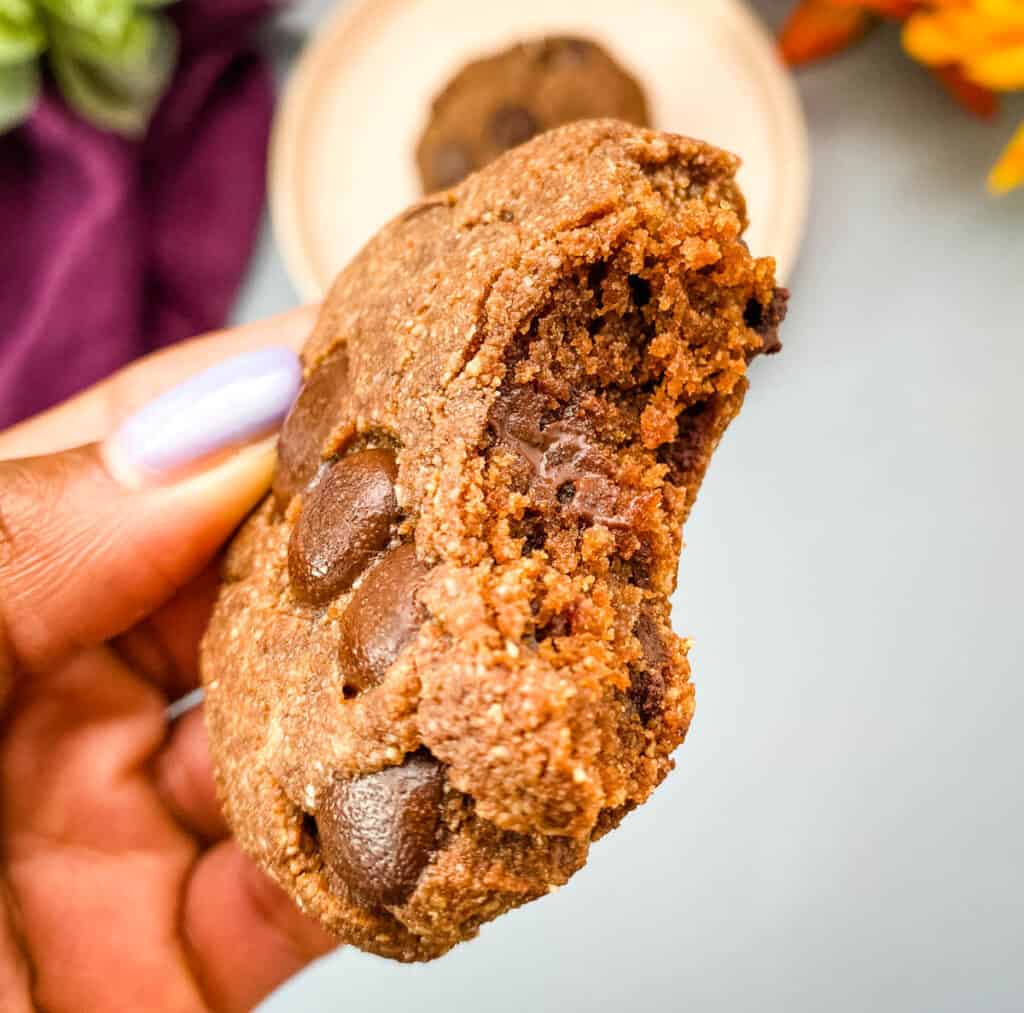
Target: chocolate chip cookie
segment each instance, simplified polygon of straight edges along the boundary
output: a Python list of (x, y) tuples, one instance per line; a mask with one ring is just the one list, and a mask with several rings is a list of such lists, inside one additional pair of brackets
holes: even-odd
[(562, 886), (586, 861), (590, 845), (646, 799), (671, 768), (694, 711), (686, 642), (672, 631), (668, 615), (685, 521), (718, 440), (742, 404), (750, 358), (773, 347), (784, 306), (771, 259), (754, 259), (742, 238), (746, 217), (733, 156), (697, 141), (604, 120), (563, 126), (513, 150), (455, 190), (421, 202), (385, 227), (338, 277), (304, 352), (305, 385), (282, 430), (273, 491), (238, 533), (225, 563), (225, 582), (201, 653), (210, 741), (227, 818), (244, 848), (308, 911), (346, 942), (406, 962), (436, 958), (493, 917)]
[(616, 118), (645, 127), (649, 122), (646, 98), (640, 84), (594, 41), (573, 37), (551, 37), (520, 44), (465, 66), (434, 100), (429, 121), (415, 152), (423, 187), (427, 193), (453, 186), (506, 151), (551, 128), (579, 120), (600, 117)]

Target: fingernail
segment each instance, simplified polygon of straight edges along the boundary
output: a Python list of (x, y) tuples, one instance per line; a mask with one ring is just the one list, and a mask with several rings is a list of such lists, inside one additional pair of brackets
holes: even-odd
[(164, 478), (212, 459), (226, 451), (249, 444), (274, 431), (281, 424), (301, 386), (301, 367), (296, 354), (286, 347), (268, 347), (228, 359), (200, 373), (155, 399), (126, 420), (104, 444), (104, 455), (118, 477)]

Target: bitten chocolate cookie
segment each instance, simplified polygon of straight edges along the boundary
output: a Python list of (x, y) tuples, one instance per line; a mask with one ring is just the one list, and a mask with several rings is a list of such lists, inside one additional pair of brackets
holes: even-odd
[(450, 187), (508, 150), (549, 129), (583, 119), (610, 117), (645, 127), (649, 122), (646, 98), (639, 84), (598, 44), (578, 37), (552, 37), (520, 44), (465, 66), (434, 100), (429, 121), (417, 147), (416, 157), (424, 192), (428, 193)]
[(668, 597), (675, 584), (682, 529), (715, 446), (742, 403), (750, 357), (773, 346), (784, 304), (770, 259), (753, 259), (743, 241), (744, 203), (734, 181), (736, 158), (699, 142), (605, 120), (554, 130), (507, 154), (456, 190), (414, 206), (383, 229), (338, 277), (304, 353), (306, 383), (282, 431), (273, 492), (246, 523), (230, 548), (222, 592), (201, 652), (209, 735), (226, 816), (243, 846), (307, 910), (348, 943), (401, 961), (436, 958), (491, 919), (564, 883), (585, 862), (592, 841), (612, 828), (665, 777), (694, 712), (686, 643), (670, 629)]

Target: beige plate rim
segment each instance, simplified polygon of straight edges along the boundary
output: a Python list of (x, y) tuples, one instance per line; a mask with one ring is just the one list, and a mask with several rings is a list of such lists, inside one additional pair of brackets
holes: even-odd
[[(307, 243), (300, 184), (300, 163), (308, 110), (315, 97), (318, 83), (333, 54), (351, 34), (382, 8), (421, 2), (427, 0), (349, 0), (328, 17), (302, 53), (287, 82), (273, 123), (268, 158), (269, 202), (272, 228), (288, 275), (303, 298), (314, 302), (322, 297), (329, 281), (319, 278)], [(750, 58), (756, 61), (767, 85), (767, 98), (780, 132), (779, 148), (786, 153), (781, 201), (785, 211), (784, 219), (772, 242), (779, 280), (785, 282), (795, 266), (806, 225), (810, 184), (809, 140), (802, 105), (794, 82), (777, 57), (773, 39), (756, 15), (740, 0), (696, 0), (709, 8), (716, 6), (715, 17), (727, 18), (747, 45)]]

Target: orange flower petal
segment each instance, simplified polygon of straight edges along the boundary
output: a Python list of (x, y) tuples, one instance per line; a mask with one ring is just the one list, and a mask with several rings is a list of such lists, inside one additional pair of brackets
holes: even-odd
[(1010, 91), (1024, 88), (1024, 40), (1015, 45), (1008, 45), (995, 51), (979, 53), (963, 61), (965, 75), (977, 83), (999, 91)]
[(903, 29), (902, 40), (904, 48), (913, 59), (928, 65), (941, 65), (959, 62), (987, 44), (985, 27), (971, 12), (957, 8), (946, 8), (938, 10), (919, 13), (909, 18)]
[(862, 9), (846, 6), (840, 6), (830, 0), (801, 0), (783, 27), (779, 40), (780, 48), (784, 59), (791, 65), (798, 65), (831, 55), (845, 48), (863, 34), (870, 24), (870, 15)]
[(980, 15), (987, 18), (1001, 21), (1008, 25), (1015, 24), (1024, 27), (1024, 0), (974, 0), (974, 5)]
[(956, 64), (931, 68), (934, 74), (953, 98), (966, 110), (983, 119), (989, 119), (994, 116), (998, 108), (998, 100), (991, 90), (977, 84), (965, 77), (961, 69)]
[(1024, 123), (1022, 123), (992, 170), (988, 178), (988, 189), (995, 194), (1004, 194), (1018, 186), (1024, 185)]

